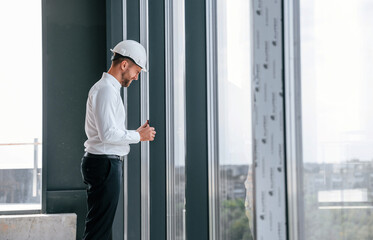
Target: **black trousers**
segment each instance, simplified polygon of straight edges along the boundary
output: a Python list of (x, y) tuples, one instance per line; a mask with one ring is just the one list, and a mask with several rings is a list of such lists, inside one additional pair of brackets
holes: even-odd
[(106, 240), (111, 239), (111, 231), (114, 218), (118, 202), (123, 173), (122, 162), (120, 159), (112, 156), (108, 157), (104, 155), (91, 155), (82, 157), (81, 170), (82, 176), (85, 184), (87, 184), (87, 202), (88, 210), (85, 222), (85, 229), (83, 237), (83, 240)]

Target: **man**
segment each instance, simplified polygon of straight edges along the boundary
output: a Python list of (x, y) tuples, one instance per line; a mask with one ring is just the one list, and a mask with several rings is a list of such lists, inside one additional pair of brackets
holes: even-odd
[(146, 71), (146, 53), (144, 47), (136, 41), (126, 40), (117, 44), (112, 51), (113, 52), (112, 63), (108, 72), (103, 74), (102, 78), (90, 89), (87, 102), (86, 109), (85, 131), (88, 139), (84, 144), (86, 153), (82, 159), (81, 170), (84, 182), (87, 184), (87, 198), (88, 212), (86, 218), (85, 225), (84, 240), (105, 240), (110, 238), (112, 225), (118, 202), (122, 176), (122, 163), (124, 156), (128, 154), (130, 150), (129, 144), (134, 144), (140, 141), (153, 141), (156, 133), (154, 128), (147, 123), (141, 126), (136, 130), (127, 130), (125, 127), (125, 113), (123, 104), (120, 94), (121, 86), (125, 87), (129, 87), (132, 81), (137, 79), (141, 70)]

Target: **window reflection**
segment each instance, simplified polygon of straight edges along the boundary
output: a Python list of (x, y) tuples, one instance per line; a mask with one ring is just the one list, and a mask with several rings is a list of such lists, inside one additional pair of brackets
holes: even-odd
[(302, 101), (304, 196), (305, 218), (304, 227), (306, 240), (326, 239), (373, 239), (373, 220), (371, 216), (373, 203), (373, 129), (372, 125), (373, 115), (371, 108), (373, 84), (371, 80), (373, 73), (372, 63), (373, 59), (373, 31), (371, 27), (373, 6), (373, 2), (369, 0), (341, 1), (301, 0), (301, 39)]
[(220, 234), (219, 239), (226, 240), (232, 240), (253, 239), (252, 235), (253, 223), (253, 192), (251, 143), (252, 139), (251, 128), (251, 88), (250, 84), (251, 70), (250, 72), (251, 64), (250, 58), (251, 54), (250, 39), (250, 2), (245, 0), (230, 1), (224, 0), (217, 0), (217, 27), (218, 71), (218, 112), (219, 172), (219, 224)]

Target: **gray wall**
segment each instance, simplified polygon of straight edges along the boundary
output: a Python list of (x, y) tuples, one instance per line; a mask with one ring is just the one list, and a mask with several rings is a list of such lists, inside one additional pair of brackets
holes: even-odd
[(199, 240), (208, 239), (209, 235), (209, 230), (208, 213), (209, 209), (208, 200), (208, 156), (207, 148), (208, 144), (207, 139), (207, 108), (206, 53), (206, 25), (205, 16), (206, 10), (205, 5), (205, 1), (193, 0), (185, 0), (186, 62), (186, 127), (187, 131), (186, 136), (187, 140), (186, 173), (186, 221), (187, 239)]
[[(128, 157), (128, 172), (127, 176), (128, 186), (128, 240), (132, 239), (137, 240), (141, 239), (141, 192), (141, 178), (140, 155), (140, 144), (131, 145), (131, 151)], [(137, 129), (140, 123), (140, 81), (133, 81), (127, 93), (128, 95), (128, 106), (127, 110), (128, 116), (128, 129)], [(127, 0), (127, 38), (135, 40), (139, 42), (140, 40), (140, 30), (139, 0)]]
[(43, 78), (43, 157), (44, 192), (45, 190), (43, 209), (48, 213), (64, 213), (73, 212), (78, 214), (78, 239), (84, 229), (84, 219), (86, 212), (86, 199), (85, 186), (81, 179), (80, 164), (84, 149), (83, 144), (86, 139), (84, 129), (85, 105), (88, 92), (90, 88), (101, 76), (102, 72), (106, 70), (106, 22), (105, 1), (91, 0), (76, 1), (72, 0), (43, 0), (42, 4), (43, 12)]
[(149, 86), (150, 110), (149, 112), (151, 125), (155, 127), (157, 133), (155, 141), (150, 143), (150, 236), (151, 240), (166, 239), (166, 133), (165, 110), (165, 32), (164, 9), (164, 1), (149, 1), (149, 59), (150, 63), (149, 74)]

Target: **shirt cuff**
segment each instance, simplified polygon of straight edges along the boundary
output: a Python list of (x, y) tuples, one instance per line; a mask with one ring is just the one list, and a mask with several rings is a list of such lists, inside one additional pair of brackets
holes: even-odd
[(135, 144), (140, 142), (140, 134), (135, 130), (128, 130), (128, 133), (130, 137), (131, 141), (128, 143), (132, 144)]

